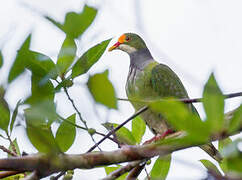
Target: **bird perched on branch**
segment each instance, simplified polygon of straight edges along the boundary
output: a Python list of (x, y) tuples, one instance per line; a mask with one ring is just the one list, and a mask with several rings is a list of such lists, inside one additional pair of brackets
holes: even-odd
[[(167, 65), (161, 64), (154, 60), (150, 52), (142, 38), (136, 34), (132, 33), (126, 33), (119, 37), (118, 42), (109, 48), (109, 52), (116, 49), (121, 50), (129, 54), (130, 58), (130, 63), (129, 72), (126, 84), (126, 93), (129, 99), (137, 99), (141, 100), (146, 101), (154, 100), (167, 97), (184, 98), (188, 98), (187, 92), (178, 76), (170, 69)], [(142, 119), (144, 120), (150, 129), (156, 136), (151, 140), (156, 140), (164, 137), (173, 131), (162, 115), (156, 113), (149, 109), (141, 114)], [(200, 146), (203, 150), (207, 152), (211, 157), (218, 161), (222, 160), (221, 156), (214, 146), (210, 143)], [(144, 106), (144, 103), (135, 102), (131, 102), (135, 109), (137, 110)], [(188, 104), (188, 108), (193, 112), (197, 113), (196, 109), (192, 104)]]

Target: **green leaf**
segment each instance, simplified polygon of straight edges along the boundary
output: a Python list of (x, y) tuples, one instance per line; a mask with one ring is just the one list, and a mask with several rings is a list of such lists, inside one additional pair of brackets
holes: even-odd
[(66, 38), (63, 43), (61, 49), (59, 53), (57, 62), (57, 66), (59, 70), (59, 74), (61, 75), (66, 73), (66, 71), (70, 66), (73, 62), (75, 58), (76, 54), (77, 47), (76, 46), (74, 39), (70, 38), (71, 37), (66, 36)]
[(12, 114), (10, 126), (10, 132), (12, 132), (14, 123), (16, 119), (18, 112), (18, 108), (20, 104), (21, 106), (21, 101), (20, 99), (17, 103), (15, 108)]
[(199, 161), (204, 165), (204, 166), (207, 170), (211, 170), (216, 172), (217, 174), (222, 175), (216, 166), (217, 165), (215, 165), (211, 162), (208, 160), (203, 159)]
[[(14, 148), (16, 149), (17, 155), (19, 155), (20, 157), (21, 153), (20, 155), (20, 151), (17, 141), (16, 137), (12, 142), (13, 142)], [(10, 144), (8, 149), (13, 152), (14, 152), (12, 145), (11, 146)], [(8, 157), (12, 156), (8, 154)]]
[(71, 87), (73, 85), (73, 81), (69, 78), (72, 78), (70, 76), (67, 78), (62, 80), (55, 88), (55, 92), (58, 92), (62, 89), (60, 88), (67, 87)]
[(224, 97), (217, 83), (213, 74), (211, 74), (209, 78), (207, 83), (205, 85), (203, 93), (203, 104), (206, 114), (207, 118), (206, 122), (207, 124), (207, 128), (210, 129), (211, 132), (217, 132), (221, 130), (224, 126)]
[(91, 25), (96, 16), (97, 12), (98, 11), (94, 8), (85, 5), (83, 11), (80, 13), (70, 12), (66, 14), (65, 21), (63, 27), (64, 32), (73, 38), (77, 38), (78, 37)]
[(106, 49), (108, 45), (111, 40), (112, 39), (109, 39), (104, 41), (99, 44), (98, 44), (91, 48), (82, 55), (77, 61), (73, 67), (72, 72), (72, 78), (74, 78), (87, 72), (100, 58)]
[[(74, 126), (67, 122), (63, 121), (59, 127), (56, 134), (56, 141), (60, 148), (62, 152), (65, 152), (70, 148), (74, 141), (76, 136), (76, 130), (75, 126)], [(75, 124), (76, 115), (74, 114), (67, 118), (67, 120), (70, 121), (70, 122)]]
[[(229, 138), (225, 138), (227, 139), (223, 139), (219, 140), (219, 143), (218, 148), (219, 152), (223, 152), (223, 149), (231, 143), (232, 143), (232, 140)], [(224, 157), (221, 163), (219, 163), (220, 167), (224, 172), (228, 172), (227, 161), (226, 157), (225, 159)]]
[(209, 133), (205, 125), (200, 119), (198, 115), (193, 113), (189, 111), (188, 106), (181, 102), (173, 100), (166, 100), (162, 101), (152, 102), (149, 107), (156, 112), (162, 114), (173, 128), (177, 130), (183, 130), (191, 134), (195, 141), (199, 140), (202, 141), (207, 140)]
[(3, 63), (3, 56), (1, 50), (0, 52), (0, 69), (2, 67)]
[(21, 47), (17, 54), (17, 55), (13, 64), (11, 68), (9, 73), (8, 80), (9, 83), (13, 81), (16, 78), (22, 73), (23, 73), (25, 69), (26, 59), (28, 59), (30, 54), (29, 55), (29, 50), (31, 38), (31, 33), (24, 42)]
[(223, 147), (222, 152), (225, 161), (222, 167), (221, 168), (223, 167), (225, 169), (223, 169), (226, 174), (231, 174), (231, 173), (240, 175), (241, 178), (242, 176), (242, 156), (241, 149), (239, 149), (239, 148), (242, 143), (242, 138), (239, 138), (237, 139)]
[(40, 84), (42, 78), (38, 76), (32, 75), (31, 80), (31, 92), (32, 92), (31, 96), (27, 99), (25, 103), (32, 104), (38, 103), (42, 101), (48, 100), (53, 101), (54, 97), (54, 87), (50, 80), (49, 80), (43, 85)]
[(63, 25), (59, 22), (58, 22), (52, 18), (48, 16), (44, 16), (44, 18), (51, 22), (51, 23), (57, 27), (61, 30), (63, 30)]
[(68, 12), (65, 17), (65, 20), (63, 25), (50, 17), (46, 16), (44, 17), (52, 23), (57, 27), (66, 33), (66, 34), (74, 39), (77, 38), (85, 32), (85, 31), (93, 22), (96, 16), (97, 12), (98, 11), (94, 8), (85, 5), (83, 11), (80, 13), (72, 12)]
[[(115, 134), (117, 138), (117, 139), (121, 144), (134, 145), (136, 144), (136, 141), (134, 137), (130, 131), (130, 130), (125, 127), (121, 127), (118, 131), (117, 130)], [(101, 124), (108, 130), (112, 130), (112, 129), (117, 127), (119, 125), (115, 123), (103, 123), (105, 124)]]
[[(105, 167), (105, 171), (107, 175), (116, 170), (122, 167), (123, 166), (118, 165), (116, 166), (107, 166)], [(125, 180), (127, 175), (129, 174), (127, 173), (124, 174), (115, 180)]]
[(132, 121), (132, 132), (133, 136), (138, 144), (139, 143), (140, 143), (144, 134), (146, 129), (146, 125), (144, 121), (145, 120), (142, 120), (140, 116), (135, 117)]
[(161, 156), (157, 158), (156, 162), (155, 162), (151, 171), (150, 174), (151, 179), (154, 179), (165, 180), (168, 174), (170, 167), (171, 159), (171, 155), (169, 155), (165, 156), (161, 157)]
[(7, 132), (8, 132), (8, 127), (10, 120), (10, 112), (8, 104), (4, 98), (5, 92), (4, 88), (2, 87), (0, 87), (0, 128)]
[(235, 111), (233, 116), (229, 121), (228, 133), (232, 133), (237, 130), (242, 126), (242, 105), (240, 105), (240, 107)]
[(46, 123), (46, 120), (38, 115), (36, 117), (36, 110), (38, 110), (39, 109), (28, 108), (30, 109), (26, 109), (24, 113), (26, 121), (26, 129), (27, 135), (29, 139), (32, 144), (39, 152), (48, 153), (59, 153), (60, 151), (58, 146), (52, 133), (50, 126), (49, 127)]
[(102, 73), (98, 73), (94, 75), (89, 77), (88, 82), (87, 84), (90, 92), (91, 92), (92, 96), (97, 103), (100, 103), (104, 105), (109, 108), (117, 109), (117, 103), (116, 94), (113, 86), (111, 82), (109, 81), (108, 76), (108, 70), (107, 70)]
[(38, 76), (44, 78), (50, 78), (55, 79), (57, 75), (57, 70), (55, 65), (53, 61), (47, 56), (38, 52), (33, 51), (29, 51), (29, 56), (26, 60), (26, 68), (27, 68), (36, 76)]

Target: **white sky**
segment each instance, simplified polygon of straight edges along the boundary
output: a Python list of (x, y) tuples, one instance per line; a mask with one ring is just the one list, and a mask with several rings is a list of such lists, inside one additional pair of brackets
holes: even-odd
[[(96, 43), (111, 37), (118, 36), (125, 32), (138, 32), (145, 40), (149, 48), (157, 61), (167, 64), (179, 75), (188, 90), (190, 97), (201, 97), (203, 85), (213, 70), (224, 93), (240, 92), (242, 88), (241, 78), (242, 56), (242, 29), (241, 12), (242, 0), (132, 0), (99, 0), (86, 1), (90, 4), (100, 8), (96, 21), (82, 39), (77, 40), (79, 55)], [(64, 34), (50, 23), (43, 19), (39, 14), (46, 14), (55, 18), (60, 21), (64, 20), (65, 13), (69, 11), (80, 11), (84, 1), (78, 0), (37, 0), (33, 1), (21, 0), (9, 0), (2, 2), (0, 9), (0, 46), (3, 50), (5, 61), (4, 67), (0, 71), (0, 83), (6, 85), (7, 69), (9, 69), (15, 55), (16, 50), (29, 32), (33, 33), (31, 49), (41, 52), (55, 59), (64, 39)], [(174, 153), (172, 164), (168, 179), (198, 179), (204, 177), (206, 171), (197, 160), (204, 158), (211, 159), (204, 152), (197, 148), (192, 148)], [(128, 54), (116, 51), (112, 53), (105, 53), (98, 63), (90, 70), (90, 74), (102, 71), (109, 67), (110, 73), (110, 78), (114, 85), (119, 97), (126, 97), (124, 89), (129, 63)], [(104, 107), (98, 106), (99, 119), (94, 112), (93, 102), (88, 101), (89, 95), (86, 88), (80, 86), (86, 82), (88, 76), (84, 76), (75, 81), (76, 86), (72, 87), (70, 91), (83, 115), (88, 120), (89, 126), (96, 127), (106, 119), (107, 111)], [(29, 77), (21, 76), (21, 81), (12, 83), (6, 96), (13, 108), (18, 99), (30, 93)], [(109, 121), (120, 123), (135, 111), (129, 103), (119, 102), (119, 112), (111, 111), (108, 117)], [(85, 152), (91, 145), (90, 138), (84, 133), (78, 130), (78, 137), (76, 142), (68, 152), (73, 153)], [(105, 176), (103, 168), (91, 170), (78, 171), (76, 179), (97, 179)], [(65, 117), (74, 112), (64, 94), (57, 94), (58, 109)], [(240, 104), (241, 98), (226, 101), (226, 110), (232, 109)], [(24, 146), (24, 150), (28, 152), (35, 152), (29, 143), (23, 142), (24, 138), (18, 138), (19, 144)], [(102, 149), (110, 150), (117, 147), (105, 142)], [(14, 134), (19, 137), (19, 134), (24, 135), (21, 127)], [(198, 104), (199, 113), (203, 115), (202, 107)], [(146, 139), (152, 136), (149, 132)], [(99, 127), (100, 131), (105, 129)]]

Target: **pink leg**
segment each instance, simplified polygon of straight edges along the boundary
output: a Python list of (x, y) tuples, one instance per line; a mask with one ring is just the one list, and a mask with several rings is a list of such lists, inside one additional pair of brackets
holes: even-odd
[(148, 144), (162, 139), (166, 137), (168, 135), (173, 133), (174, 131), (170, 129), (166, 130), (163, 134), (158, 134), (149, 140), (145, 141), (144, 144)]

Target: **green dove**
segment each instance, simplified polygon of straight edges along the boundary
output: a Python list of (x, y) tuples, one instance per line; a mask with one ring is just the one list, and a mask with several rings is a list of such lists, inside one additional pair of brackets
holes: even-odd
[[(186, 90), (178, 76), (165, 64), (160, 64), (154, 60), (150, 52), (142, 38), (136, 34), (132, 33), (126, 33), (119, 37), (118, 42), (108, 49), (111, 51), (117, 49), (126, 52), (130, 57), (130, 64), (128, 76), (126, 84), (126, 94), (129, 99), (135, 99), (143, 101), (148, 101), (155, 100), (167, 97), (184, 98), (189, 98)], [(160, 137), (164, 137), (173, 131), (162, 115), (156, 113), (149, 109), (140, 115), (150, 129), (155, 135)], [(214, 146), (210, 143), (201, 146), (199, 146), (213, 158), (219, 162), (223, 159), (220, 154)], [(137, 110), (144, 106), (144, 103), (132, 101), (132, 104), (136, 110)], [(192, 111), (198, 114), (195, 108), (192, 104), (187, 104), (188, 108)]]

